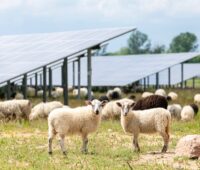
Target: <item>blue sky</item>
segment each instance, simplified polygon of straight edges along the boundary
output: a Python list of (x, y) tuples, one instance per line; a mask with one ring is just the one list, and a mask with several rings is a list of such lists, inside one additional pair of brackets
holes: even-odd
[[(113, 27), (134, 26), (148, 35), (151, 40), (153, 45), (162, 44), (168, 45), (173, 37), (181, 32), (185, 32), (187, 31), (195, 33), (200, 40), (200, 0), (0, 0), (0, 35), (9, 34), (19, 34), (41, 32), (54, 32), (72, 30)], [(126, 36), (115, 41), (109, 48), (110, 50), (114, 51), (121, 47), (126, 45), (126, 40), (127, 36)]]

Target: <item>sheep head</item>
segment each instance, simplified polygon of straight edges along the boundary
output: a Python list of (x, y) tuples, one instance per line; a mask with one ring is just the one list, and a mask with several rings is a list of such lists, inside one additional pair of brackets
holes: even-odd
[(97, 115), (101, 113), (102, 109), (105, 105), (107, 102), (106, 100), (102, 101), (100, 101), (96, 99), (91, 101), (86, 101), (87, 106), (88, 105), (91, 105), (92, 107), (92, 111)]
[(128, 114), (131, 109), (132, 111), (133, 106), (134, 108), (135, 102), (130, 102), (132, 103), (128, 102), (120, 103), (122, 102), (116, 102), (116, 103), (121, 109), (121, 114), (125, 116), (127, 116), (127, 114)]

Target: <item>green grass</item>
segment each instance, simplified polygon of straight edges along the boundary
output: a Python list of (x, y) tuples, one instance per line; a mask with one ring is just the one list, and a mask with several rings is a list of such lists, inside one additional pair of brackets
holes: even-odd
[[(169, 161), (163, 162), (165, 159), (160, 155), (159, 159), (150, 159), (157, 155), (150, 155), (150, 157), (145, 157), (151, 152), (161, 150), (163, 143), (162, 138), (158, 135), (140, 135), (139, 140), (141, 151), (141, 153), (134, 152), (132, 148), (132, 136), (125, 134), (120, 125), (119, 121), (106, 121), (102, 123), (97, 132), (94, 133), (89, 136), (88, 154), (82, 154), (80, 150), (82, 142), (80, 136), (70, 136), (66, 138), (65, 142), (68, 152), (67, 156), (62, 155), (57, 139), (53, 141), (53, 155), (49, 156), (47, 152), (47, 120), (38, 120), (29, 123), (25, 121), (20, 124), (19, 122), (11, 122), (0, 124), (0, 170), (8, 169), (13, 170), (24, 169), (28, 170), (37, 169), (47, 170), (78, 169), (84, 169), (88, 170), (101, 169), (115, 170), (122, 169), (131, 169), (148, 170), (146, 169), (158, 170), (175, 169), (177, 163), (179, 165), (184, 169), (190, 169), (191, 164), (194, 165), (200, 169), (200, 161), (196, 160), (192, 160), (182, 157), (179, 158), (170, 156), (168, 157)], [(200, 112), (197, 117), (191, 122), (172, 121), (171, 136), (169, 152), (173, 152), (178, 140), (183, 136), (190, 134), (199, 134), (200, 126)], [(180, 98), (178, 102), (182, 104), (191, 103), (193, 99), (193, 95), (197, 91), (178, 90), (180, 91), (175, 91), (179, 94)], [(70, 106), (83, 105), (84, 101), (77, 102), (74, 98), (70, 98)], [(34, 104), (38, 103), (40, 99), (32, 99)], [(141, 96), (137, 93), (137, 97)]]

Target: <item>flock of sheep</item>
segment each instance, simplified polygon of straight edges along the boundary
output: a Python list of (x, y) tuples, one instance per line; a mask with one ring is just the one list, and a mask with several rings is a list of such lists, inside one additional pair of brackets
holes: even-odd
[[(0, 119), (3, 121), (27, 119), (32, 120), (40, 118), (48, 118), (48, 150), (49, 154), (52, 154), (52, 141), (55, 136), (58, 135), (61, 149), (64, 155), (66, 151), (64, 144), (64, 139), (66, 135), (77, 134), (81, 136), (83, 141), (82, 152), (87, 152), (88, 134), (96, 131), (101, 121), (104, 121), (110, 119), (120, 119), (121, 125), (124, 131), (133, 135), (133, 146), (136, 151), (141, 151), (138, 142), (138, 137), (140, 133), (144, 133), (148, 134), (158, 132), (161, 137), (163, 138), (164, 144), (162, 148), (162, 152), (166, 152), (168, 148), (169, 138), (169, 134), (171, 118), (179, 120), (188, 121), (192, 120), (198, 111), (198, 104), (200, 104), (200, 94), (194, 95), (194, 104), (187, 105), (182, 108), (180, 104), (174, 104), (168, 105), (169, 100), (176, 102), (178, 98), (178, 94), (171, 92), (167, 95), (164, 89), (159, 89), (154, 92), (156, 93), (144, 92), (141, 99), (135, 101), (134, 96), (130, 96), (130, 98), (122, 98), (122, 92), (120, 88), (116, 88), (112, 90), (109, 90), (105, 96), (101, 96), (97, 99), (94, 99), (85, 103), (88, 105), (73, 108), (64, 105), (60, 102), (56, 101), (44, 103), (43, 102), (38, 104), (32, 108), (32, 104), (29, 100), (17, 99), (0, 102)], [(63, 91), (62, 87), (54, 90), (61, 95)], [(83, 88), (82, 95), (87, 95), (87, 91)], [(73, 91), (74, 95), (77, 95), (77, 90)]]

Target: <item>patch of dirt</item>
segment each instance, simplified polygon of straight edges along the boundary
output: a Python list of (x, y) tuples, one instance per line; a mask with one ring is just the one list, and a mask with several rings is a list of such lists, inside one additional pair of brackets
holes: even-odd
[(175, 169), (182, 169), (199, 170), (200, 168), (200, 161), (198, 160), (192, 160), (185, 158), (181, 158), (176, 157), (175, 152), (172, 150), (166, 153), (156, 152), (150, 152), (146, 154), (142, 154), (140, 155), (138, 160), (133, 163), (134, 164), (142, 164), (147, 163), (164, 164), (169, 165)]

